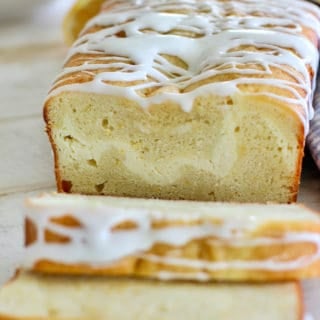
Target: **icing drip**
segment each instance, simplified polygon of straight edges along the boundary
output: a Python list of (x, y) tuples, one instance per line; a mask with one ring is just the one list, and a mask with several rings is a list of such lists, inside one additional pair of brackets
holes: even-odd
[[(56, 204), (44, 203), (27, 214), (27, 218), (36, 226), (38, 239), (26, 249), (25, 267), (30, 268), (38, 261), (44, 259), (60, 262), (66, 264), (83, 263), (95, 268), (111, 265), (128, 256), (140, 258), (163, 264), (195, 268), (199, 270), (211, 271), (229, 269), (268, 270), (273, 272), (299, 269), (308, 266), (320, 258), (320, 234), (304, 232), (297, 233), (284, 231), (282, 237), (258, 237), (249, 235), (265, 223), (299, 221), (306, 216), (300, 214), (273, 219), (272, 211), (267, 210), (269, 218), (259, 214), (250, 214), (250, 205), (243, 213), (235, 214), (234, 210), (228, 210), (234, 213), (229, 215), (218, 209), (204, 211), (204, 204), (199, 203), (196, 209), (191, 206), (185, 210), (174, 205), (170, 209), (170, 202), (166, 202), (163, 208), (154, 209), (158, 205), (150, 203), (150, 207), (135, 205), (127, 207), (123, 203), (120, 207), (109, 205), (104, 205), (100, 202), (94, 203), (85, 202), (76, 206), (66, 200), (59, 203), (59, 199)], [(313, 243), (317, 249), (314, 253), (289, 261), (283, 261), (274, 257), (267, 260), (251, 261), (222, 261), (216, 262), (150, 254), (147, 252), (156, 244), (162, 243), (178, 248), (183, 246), (195, 239), (203, 239), (217, 246), (226, 245), (233, 247), (250, 247), (267, 246), (280, 244)], [(68, 211), (79, 223), (79, 227), (64, 226), (53, 222), (52, 219), (65, 216)], [(70, 239), (68, 243), (59, 244), (55, 243), (47, 243), (44, 238), (45, 230)], [(135, 228), (124, 230), (114, 230), (119, 224), (129, 221), (134, 224)], [(156, 222), (165, 222), (169, 224), (165, 227), (153, 227)], [(190, 222), (184, 225), (175, 225), (175, 221)], [(199, 222), (199, 213), (201, 209), (201, 216), (201, 222)], [(279, 217), (279, 211), (274, 214)], [(313, 221), (313, 217), (306, 221)], [(318, 218), (314, 222), (320, 223)]]
[[(186, 0), (142, 0), (140, 1), (108, 1), (105, 5), (107, 9), (89, 22), (82, 35), (71, 50), (67, 61), (76, 60), (71, 66), (67, 63), (64, 70), (58, 79), (50, 97), (64, 91), (80, 91), (122, 96), (136, 101), (144, 108), (170, 100), (178, 104), (186, 112), (191, 111), (195, 100), (199, 95), (214, 95), (231, 96), (235, 94), (254, 94), (244, 90), (245, 85), (260, 85), (255, 94), (269, 97), (288, 104), (297, 112), (303, 121), (307, 132), (309, 119), (313, 117), (312, 100), (312, 89), (315, 80), (310, 76), (309, 66), (316, 75), (318, 60), (318, 51), (314, 44), (302, 34), (305, 27), (311, 29), (320, 36), (320, 12), (316, 6), (299, 0), (265, 1), (254, 0), (232, 1), (210, 0), (206, 1)], [(77, 73), (81, 73), (89, 78), (88, 82), (66, 84)], [(275, 76), (277, 70), (288, 76), (282, 78)], [(80, 61), (76, 59), (78, 54), (85, 54), (86, 58)], [(179, 62), (172, 62), (172, 57), (178, 57)], [(97, 28), (96, 32), (91, 32), (92, 28)]]

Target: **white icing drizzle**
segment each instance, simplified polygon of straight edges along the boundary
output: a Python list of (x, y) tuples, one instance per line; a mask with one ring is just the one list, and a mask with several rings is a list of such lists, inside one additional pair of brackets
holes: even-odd
[[(253, 0), (232, 1), (206, 0), (137, 0), (125, 1), (107, 1), (105, 5), (108, 8), (89, 22), (82, 35), (71, 50), (67, 60), (80, 53), (93, 55), (77, 66), (66, 67), (57, 80), (56, 85), (49, 97), (53, 96), (65, 91), (79, 91), (122, 96), (136, 101), (144, 108), (170, 100), (180, 105), (183, 110), (188, 112), (192, 109), (195, 99), (200, 95), (210, 95), (231, 96), (235, 94), (246, 94), (240, 85), (257, 84), (262, 85), (256, 94), (273, 98), (291, 105), (301, 118), (308, 132), (308, 120), (313, 117), (312, 100), (312, 89), (315, 79), (310, 77), (309, 66), (316, 75), (318, 62), (318, 49), (301, 33), (304, 27), (310, 28), (320, 35), (320, 11), (315, 5), (299, 0), (273, 0), (269, 1)], [(77, 71), (92, 77), (91, 81), (64, 85), (64, 81), (73, 77)], [(198, 83), (207, 79), (233, 73), (239, 76), (230, 80), (223, 78), (214, 82)], [(185, 63), (185, 67), (173, 65), (164, 55), (177, 56)], [(283, 70), (290, 78), (286, 80), (273, 77), (273, 69)], [(91, 27), (101, 27), (98, 32), (86, 33)], [(154, 94), (144, 95), (141, 90), (153, 90)], [(196, 37), (185, 36), (184, 32), (192, 32)], [(285, 90), (280, 93), (274, 90), (279, 88)], [(259, 51), (250, 49), (256, 47)]]
[[(270, 211), (264, 206), (260, 206), (266, 211), (259, 214), (257, 205), (247, 205), (243, 207), (235, 205), (206, 204), (202, 203), (192, 206), (191, 202), (178, 202), (146, 200), (132, 200), (107, 198), (103, 201), (93, 198), (66, 196), (48, 197), (31, 201), (32, 207), (28, 210), (27, 217), (36, 225), (38, 237), (36, 242), (26, 248), (25, 266), (30, 269), (38, 261), (43, 259), (68, 264), (87, 264), (94, 268), (99, 268), (111, 265), (123, 258), (130, 256), (161, 263), (167, 265), (190, 267), (205, 273), (213, 270), (235, 269), (280, 271), (293, 270), (305, 267), (320, 259), (320, 234), (305, 232), (296, 233), (292, 232), (283, 232), (283, 237), (254, 237), (249, 235), (261, 225), (275, 222), (288, 223), (292, 222), (307, 221), (311, 223), (320, 223), (319, 217), (309, 212), (289, 210), (290, 206), (270, 206)], [(300, 257), (296, 260), (284, 261), (276, 257), (267, 260), (255, 261), (225, 261), (215, 262), (157, 255), (146, 253), (157, 243), (167, 244), (178, 248), (195, 239), (207, 238), (208, 243), (212, 242), (216, 245), (223, 245), (227, 244), (232, 247), (261, 246), (296, 243), (313, 243), (317, 249), (315, 253)], [(69, 227), (56, 224), (50, 219), (65, 216), (69, 215), (77, 219), (82, 227)], [(45, 230), (70, 238), (70, 242), (62, 244), (52, 243), (46, 243), (44, 239)], [(197, 221), (197, 224), (178, 226), (173, 225), (162, 228), (153, 228), (152, 224), (160, 221), (183, 221), (188, 222)], [(118, 224), (129, 221), (133, 222), (137, 227), (129, 230), (113, 230)], [(281, 211), (282, 208), (288, 208), (287, 214)], [(217, 224), (212, 223), (216, 220), (222, 221)], [(175, 278), (182, 278), (176, 273)], [(230, 213), (225, 215), (224, 210)]]

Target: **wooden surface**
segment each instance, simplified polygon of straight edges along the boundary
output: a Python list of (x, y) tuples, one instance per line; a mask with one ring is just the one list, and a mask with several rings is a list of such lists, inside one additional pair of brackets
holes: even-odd
[[(22, 255), (23, 233), (22, 211), (23, 199), (29, 194), (38, 193), (42, 190), (49, 190), (54, 188), (53, 166), (51, 152), (44, 130), (44, 126), (42, 118), (42, 103), (51, 82), (57, 74), (66, 54), (66, 48), (62, 43), (60, 30), (57, 24), (59, 20), (49, 9), (52, 18), (45, 19), (43, 12), (39, 16), (21, 21), (7, 21), (0, 24), (0, 95), (1, 99), (0, 108), (0, 239), (0, 283), (6, 281), (13, 273), (18, 265)], [(320, 209), (320, 173), (315, 167), (310, 157), (306, 157), (303, 173), (303, 178), (299, 200), (313, 208)], [(313, 315), (315, 320), (320, 320), (320, 281), (313, 280), (305, 282), (305, 294), (308, 311)]]
[(0, 285), (11, 276), (19, 262), (22, 249), (22, 238), (23, 234), (21, 213), (23, 200), (27, 196), (21, 192), (27, 192), (54, 188), (53, 168), (51, 151), (44, 130), (44, 125), (42, 117), (42, 104), (51, 83), (59, 71), (66, 55), (67, 49), (64, 45), (60, 28), (62, 12), (60, 4), (64, 7), (69, 0), (54, 0), (49, 4), (46, 0), (46, 5), (36, 9), (33, 14), (15, 19), (1, 16), (1, 0), (0, 1), (0, 94), (1, 99), (0, 108), (0, 262)]

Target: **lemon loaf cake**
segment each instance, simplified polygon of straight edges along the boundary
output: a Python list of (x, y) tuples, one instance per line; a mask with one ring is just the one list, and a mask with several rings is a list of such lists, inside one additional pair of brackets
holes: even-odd
[(0, 320), (64, 320), (68, 319), (79, 320), (131, 320), (135, 319), (144, 320), (160, 319), (171, 320), (193, 320), (197, 318), (204, 320), (210, 320), (214, 319), (225, 320), (303, 320), (303, 304), (300, 285), (296, 284), (249, 285), (243, 284), (232, 285), (222, 284), (166, 283), (149, 281), (119, 280), (97, 277), (68, 277), (42, 276), (22, 273), (19, 277), (0, 290)]
[(303, 0), (240, 0), (236, 1), (166, 0), (143, 0), (139, 1), (104, 1), (99, 14), (90, 19), (70, 50), (63, 71), (57, 78), (45, 103), (44, 114), (55, 157), (55, 168), (58, 190), (62, 192), (151, 198), (251, 202), (265, 202), (270, 201), (284, 203), (295, 201), (299, 185), (304, 145), (309, 121), (313, 113), (311, 104), (318, 61), (318, 44), (320, 12), (317, 6)]
[(29, 199), (26, 214), (26, 254), (24, 268), (44, 273), (65, 274), (80, 274), (145, 277), (163, 280), (190, 280), (197, 281), (224, 280), (257, 281), (292, 280), (320, 276), (320, 219), (319, 215), (305, 208), (294, 205), (272, 205), (236, 204), (163, 200), (102, 197), (55, 194)]

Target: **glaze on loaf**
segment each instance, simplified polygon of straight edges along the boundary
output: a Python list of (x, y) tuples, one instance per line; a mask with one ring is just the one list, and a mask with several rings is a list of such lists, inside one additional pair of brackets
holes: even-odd
[(248, 0), (239, 1), (153, 0), (135, 1), (106, 1), (99, 14), (89, 21), (70, 51), (63, 71), (57, 79), (47, 99), (44, 112), (49, 136), (54, 152), (58, 191), (88, 194), (175, 199), (256, 202), (274, 201), (283, 203), (295, 201), (299, 184), (305, 139), (313, 112), (311, 103), (318, 60), (319, 10), (316, 6), (301, 0), (268, 1)]
[(68, 195), (44, 195), (41, 197), (29, 199), (26, 211), (26, 250), (24, 267), (28, 270), (56, 274), (124, 276), (144, 277), (165, 280), (179, 280), (206, 281), (216, 280), (231, 281), (281, 281), (315, 277), (320, 276), (320, 219), (319, 215), (303, 207), (292, 205), (227, 204), (205, 202), (175, 201)]

